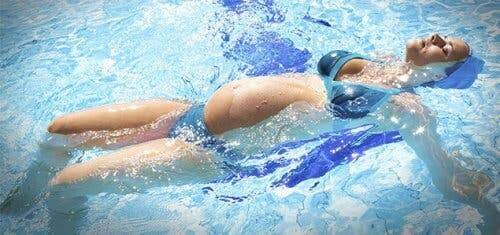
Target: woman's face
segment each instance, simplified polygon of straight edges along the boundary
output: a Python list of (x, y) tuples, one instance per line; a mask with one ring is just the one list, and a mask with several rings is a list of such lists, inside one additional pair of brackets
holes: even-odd
[(456, 61), (461, 60), (465, 58), (469, 55), (469, 48), (467, 44), (462, 40), (457, 38), (449, 37), (442, 37), (437, 34), (433, 34), (426, 38), (413, 39), (408, 41), (406, 45), (406, 61), (418, 66), (422, 66), (430, 63), (441, 62), (445, 62)]

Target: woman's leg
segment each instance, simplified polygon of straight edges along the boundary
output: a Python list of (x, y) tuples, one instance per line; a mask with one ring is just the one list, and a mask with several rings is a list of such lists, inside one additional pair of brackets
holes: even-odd
[(87, 161), (69, 166), (60, 171), (49, 183), (56, 195), (61, 197), (76, 196), (103, 191), (111, 191), (120, 192), (135, 191), (154, 186), (172, 184), (182, 184), (190, 182), (205, 182), (213, 180), (221, 172), (211, 154), (203, 149), (192, 144), (176, 139), (160, 139), (123, 148), (110, 154)]
[[(23, 181), (10, 192), (8, 196), (0, 205), (0, 212), (10, 213), (21, 212), (31, 207), (41, 196), (46, 189), (47, 182), (52, 178), (57, 171), (67, 164), (67, 147), (91, 146), (112, 147), (125, 146), (165, 137), (171, 127), (190, 105), (182, 102), (153, 100), (124, 104), (104, 106), (68, 114), (55, 119), (48, 129), (55, 134), (49, 134), (47, 140), (40, 143), (37, 159), (31, 164)], [(117, 128), (125, 128), (120, 130), (114, 130)]]
[(50, 182), (49, 194), (47, 205), (50, 210), (50, 226), (58, 231), (62, 228), (71, 232), (85, 216), (87, 212), (86, 195), (104, 192), (120, 193), (130, 193), (144, 190), (157, 186), (162, 186), (174, 184), (199, 183), (214, 181), (221, 171), (212, 155), (203, 149), (184, 141), (173, 139), (160, 139), (123, 148), (113, 153), (80, 163), (69, 166), (60, 171)]
[(0, 203), (0, 212), (3, 213), (14, 214), (26, 212), (27, 210), (31, 209), (34, 204), (43, 199), (47, 189), (47, 182), (54, 176), (56, 172), (64, 167), (67, 163), (68, 159), (67, 152), (61, 149), (46, 148), (41, 145), (36, 154), (36, 160), (32, 162), (22, 179), (22, 181), (15, 185), (10, 191), (4, 201)]
[(51, 141), (50, 145), (56, 145), (68, 147), (94, 146), (109, 147), (120, 147), (165, 137), (171, 127), (178, 119), (191, 105), (185, 102), (162, 100), (148, 100), (122, 104), (108, 105), (70, 113), (57, 118), (48, 126), (48, 132), (53, 133), (50, 137)]
[(107, 130), (107, 131), (139, 127), (153, 122), (163, 115), (173, 112), (181, 112), (188, 108), (190, 104), (184, 102), (163, 100), (148, 100), (144, 101), (138, 101), (129, 103), (108, 105), (93, 108), (70, 113), (57, 118), (48, 126), (48, 133), (69, 134), (81, 133), (89, 131), (98, 131)]

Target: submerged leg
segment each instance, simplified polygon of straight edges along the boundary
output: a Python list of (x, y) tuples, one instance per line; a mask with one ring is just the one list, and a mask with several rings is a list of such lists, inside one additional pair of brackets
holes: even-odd
[(22, 181), (10, 191), (7, 197), (0, 205), (0, 212), (13, 214), (22, 213), (28, 210), (42, 198), (45, 192), (47, 192), (47, 182), (54, 176), (56, 172), (67, 164), (68, 157), (67, 156), (67, 152), (61, 149), (54, 149), (41, 146), (40, 147), (37, 153), (36, 159), (29, 167)]
[(172, 139), (160, 139), (127, 147), (110, 154), (87, 161), (69, 166), (60, 171), (50, 182), (53, 196), (60, 197), (77, 196), (105, 191), (122, 193), (140, 190), (154, 186), (173, 184), (182, 184), (192, 182), (207, 182), (212, 180), (221, 173), (211, 154), (196, 146), (180, 140)]
[(50, 181), (47, 205), (50, 211), (50, 223), (51, 233), (76, 233), (88, 211), (87, 199), (86, 195), (103, 192), (128, 193), (147, 189), (151, 187), (172, 184), (179, 184), (193, 182), (204, 182), (213, 180), (219, 171), (211, 155), (199, 147), (180, 140), (170, 139), (159, 139), (123, 148), (113, 153), (96, 158), (85, 162), (72, 165), (61, 170)]
[(59, 198), (57, 201), (53, 197), (49, 197), (47, 202), (47, 206), (49, 209), (49, 229), (48, 234), (78, 234), (82, 230), (82, 226), (85, 226), (85, 219), (88, 213), (89, 206), (86, 203), (88, 199), (86, 196), (80, 196), (78, 197)]

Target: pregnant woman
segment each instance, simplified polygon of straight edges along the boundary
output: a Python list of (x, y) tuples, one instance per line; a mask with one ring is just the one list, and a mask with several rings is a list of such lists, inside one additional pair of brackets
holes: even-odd
[[(298, 102), (306, 103), (317, 110), (327, 109), (335, 116), (342, 118), (357, 118), (364, 117), (369, 113), (377, 113), (381, 115), (368, 115), (380, 119), (392, 128), (399, 128), (401, 124), (406, 126), (401, 132), (406, 141), (411, 142), (422, 136), (427, 139), (432, 136), (433, 123), (426, 108), (420, 104), (418, 97), (414, 93), (404, 91), (420, 85), (462, 89), (470, 86), (481, 69), (483, 62), (471, 55), (469, 46), (461, 39), (434, 34), (427, 38), (411, 40), (407, 43), (405, 63), (385, 64), (374, 62), (360, 55), (342, 51), (334, 51), (322, 57), (318, 65), (318, 70), (322, 76), (314, 74), (286, 74), (262, 77), (245, 78), (231, 82), (219, 88), (205, 104), (195, 104), (183, 101), (159, 100), (150, 100), (97, 107), (64, 115), (55, 119), (47, 128), (50, 133), (68, 135), (75, 145), (96, 146), (117, 146), (132, 145), (105, 156), (70, 166), (61, 171), (51, 182), (52, 185), (67, 184), (83, 181), (110, 171), (147, 168), (154, 162), (165, 164), (180, 156), (180, 152), (208, 152), (215, 149), (221, 149), (222, 141), (217, 141), (218, 136), (233, 129), (252, 126), (277, 114), (288, 106)], [(436, 142), (435, 150), (430, 145), (425, 148), (430, 150), (428, 159), (423, 159), (430, 169), (436, 168), (436, 174), (449, 167), (450, 161), (434, 155), (439, 147)], [(195, 161), (204, 160), (197, 156)], [(427, 150), (421, 149), (414, 149), (418, 152)], [(418, 134), (428, 131), (424, 135)]]
[[(183, 101), (161, 100), (149, 100), (103, 106), (70, 113), (57, 118), (48, 126), (48, 132), (68, 136), (68, 145), (77, 146), (125, 147), (103, 156), (65, 167), (50, 180), (51, 187), (61, 187), (67, 185), (83, 185), (104, 180), (111, 175), (155, 175), (155, 169), (174, 165), (182, 174), (181, 178), (188, 179), (194, 177), (212, 179), (222, 173), (215, 158), (229, 153), (221, 135), (235, 129), (253, 126), (279, 113), (290, 105), (299, 103), (319, 112), (327, 110), (334, 116), (358, 124), (377, 122), (379, 127), (388, 130), (398, 129), (404, 139), (424, 162), (431, 173), (433, 182), (447, 197), (469, 203), (488, 215), (498, 213), (482, 198), (493, 183), (483, 173), (467, 170), (441, 149), (435, 129), (436, 124), (429, 110), (421, 104), (418, 96), (411, 92), (411, 88), (418, 86), (458, 89), (468, 88), (482, 69), (483, 62), (472, 55), (470, 47), (460, 39), (434, 34), (426, 38), (410, 40), (406, 46), (406, 57), (403, 62), (381, 63), (356, 54), (344, 51), (333, 51), (322, 57), (318, 65), (319, 74), (285, 74), (263, 77), (245, 78), (228, 83), (218, 89), (204, 105)], [(167, 171), (165, 178), (174, 177), (172, 171)]]

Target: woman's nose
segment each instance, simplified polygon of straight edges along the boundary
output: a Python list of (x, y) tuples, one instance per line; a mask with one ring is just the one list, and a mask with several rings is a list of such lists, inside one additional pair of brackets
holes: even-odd
[(431, 42), (432, 44), (442, 48), (443, 47), (446, 45), (446, 41), (443, 40), (445, 39), (442, 39), (438, 34), (435, 34), (431, 35)]

